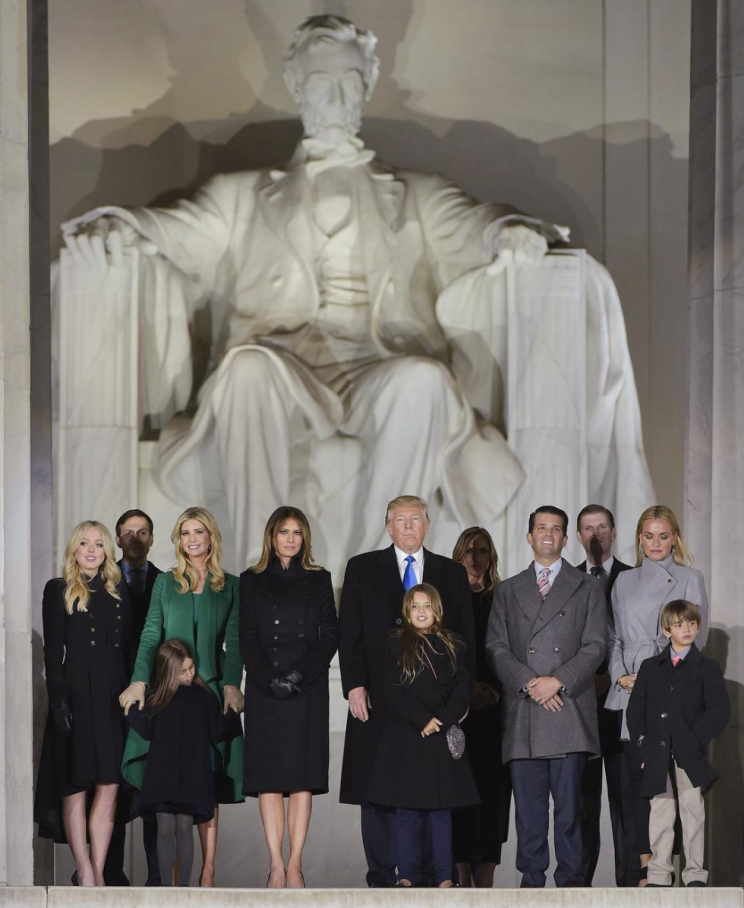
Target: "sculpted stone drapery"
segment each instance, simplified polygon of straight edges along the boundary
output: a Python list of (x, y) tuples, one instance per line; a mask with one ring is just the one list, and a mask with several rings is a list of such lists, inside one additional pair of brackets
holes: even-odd
[[(363, 104), (374, 89), (379, 66), (372, 35), (335, 16), (318, 16), (302, 24), (285, 59), (287, 85), (300, 108), (305, 136), (287, 166), (215, 177), (194, 198), (167, 209), (100, 208), (66, 226), (68, 282), (60, 281), (60, 323), (75, 304), (76, 289), (85, 286), (105, 306), (106, 287), (126, 270), (128, 252), (140, 263), (134, 296), (139, 387), (130, 391), (129, 403), (162, 429), (156, 463), (159, 486), (174, 503), (222, 503), (229, 567), (239, 570), (257, 556), (267, 514), (289, 500), (308, 509), (335, 567), (347, 556), (382, 544), (386, 501), (405, 492), (438, 502), (447, 520), (460, 526), (500, 522), (517, 491), (534, 508), (556, 457), (581, 479), (562, 484), (556, 470), (554, 501), (570, 510), (595, 498), (635, 516), (652, 498), (642, 445), (637, 400), (618, 298), (605, 269), (584, 255), (543, 257), (550, 243), (567, 239), (567, 231), (496, 204), (479, 204), (439, 175), (398, 170), (382, 164), (358, 137)], [(537, 330), (559, 335), (565, 322), (579, 342), (571, 360), (524, 348), (519, 358), (531, 371), (513, 377), (505, 361), (514, 352), (499, 331), (506, 318), (508, 274), (543, 275), (541, 299), (562, 299), (561, 282), (571, 276), (580, 306), (564, 313), (549, 306), (538, 319)], [(188, 324), (195, 307), (212, 306), (212, 369), (196, 395), (196, 412), (183, 417), (193, 390)], [(504, 438), (508, 379), (540, 390), (549, 407), (523, 418), (518, 432)], [(69, 353), (63, 342), (59, 353), (62, 372)], [(522, 338), (529, 337), (531, 315), (524, 319)]]

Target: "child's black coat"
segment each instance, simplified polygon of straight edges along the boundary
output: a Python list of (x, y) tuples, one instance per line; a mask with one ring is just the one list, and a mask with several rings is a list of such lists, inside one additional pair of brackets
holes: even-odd
[(671, 753), (696, 788), (708, 789), (719, 776), (707, 759), (705, 749), (710, 741), (725, 729), (730, 715), (729, 699), (720, 667), (714, 660), (703, 656), (694, 644), (676, 667), (672, 664), (669, 645), (658, 655), (645, 660), (642, 664), (627, 709), (627, 720), (632, 742), (637, 742), (644, 736), (639, 749), (639, 757), (645, 765), (641, 793), (645, 798), (665, 793)]
[(153, 716), (140, 712), (136, 703), (131, 707), (127, 718), (136, 731), (144, 738), (151, 741), (139, 802), (139, 811), (143, 813), (155, 811), (193, 813), (196, 822), (205, 822), (213, 817), (215, 801), (211, 744), (240, 734), (242, 730), (239, 716), (231, 710), (222, 716), (219, 702), (212, 692), (195, 684), (190, 686), (181, 685), (168, 705)]

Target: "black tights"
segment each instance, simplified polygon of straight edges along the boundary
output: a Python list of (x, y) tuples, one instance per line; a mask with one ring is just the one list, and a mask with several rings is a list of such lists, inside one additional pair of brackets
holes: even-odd
[(193, 833), (194, 817), (189, 814), (172, 814), (159, 811), (156, 815), (157, 821), (157, 852), (162, 886), (170, 886), (175, 862), (177, 857), (179, 872), (180, 887), (189, 886), (193, 860)]

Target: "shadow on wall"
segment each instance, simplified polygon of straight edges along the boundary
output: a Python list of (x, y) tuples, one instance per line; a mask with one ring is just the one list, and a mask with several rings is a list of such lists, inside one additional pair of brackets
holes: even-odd
[[(479, 200), (507, 202), (521, 210), (571, 227), (573, 244), (603, 259), (602, 168), (604, 139), (602, 126), (541, 144), (517, 136), (493, 124), (471, 120), (454, 122), (442, 133), (436, 118), (428, 118), (428, 123), (367, 116), (361, 135), (388, 165), (443, 174)], [(196, 127), (203, 133), (206, 125), (137, 119), (124, 128), (119, 120), (108, 135), (117, 147), (97, 147), (78, 137), (61, 140), (50, 149), (52, 243), (55, 258), (61, 246), (60, 224), (99, 205), (142, 206), (166, 206), (191, 195), (214, 174), (266, 168), (288, 160), (301, 137), (300, 120), (272, 120), (270, 110), (260, 103), (239, 120), (252, 120), (237, 128), (233, 119), (209, 125), (208, 131), (214, 139), (194, 139)], [(687, 161), (673, 157), (672, 138), (644, 120), (612, 125), (613, 134), (630, 138), (621, 144), (628, 149), (629, 160), (637, 160), (638, 146), (646, 146), (648, 132), (654, 136), (654, 159), (667, 161), (668, 170), (679, 170), (674, 181), (685, 180)], [(89, 124), (77, 134), (86, 134)], [(94, 132), (100, 133), (100, 120)]]
[[(707, 842), (706, 853), (712, 884), (716, 886), (744, 886), (744, 685), (727, 678), (726, 683), (731, 706), (731, 720), (725, 732), (714, 741), (709, 749), (709, 756), (720, 777), (706, 798)], [(717, 660), (725, 675), (730, 667), (728, 663), (729, 655), (744, 652), (744, 627), (714, 628), (710, 632), (705, 649), (706, 655)]]

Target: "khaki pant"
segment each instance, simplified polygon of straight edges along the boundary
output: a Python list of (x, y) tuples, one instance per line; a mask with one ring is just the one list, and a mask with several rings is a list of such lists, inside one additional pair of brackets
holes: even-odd
[[(683, 844), (685, 859), (685, 868), (682, 875), (685, 886), (694, 881), (707, 882), (708, 872), (703, 869), (705, 812), (702, 790), (693, 786), (688, 776), (677, 764), (673, 763), (676, 781), (679, 810), (683, 834)], [(648, 868), (648, 882), (660, 885), (671, 885), (672, 865), (676, 806), (670, 770), (667, 780), (666, 792), (651, 799), (649, 834), (652, 855)]]

